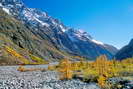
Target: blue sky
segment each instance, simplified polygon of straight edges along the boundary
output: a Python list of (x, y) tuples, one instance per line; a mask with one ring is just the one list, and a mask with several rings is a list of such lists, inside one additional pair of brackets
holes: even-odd
[(86, 31), (93, 37), (97, 40), (102, 41), (102, 42), (116, 46), (118, 48), (120, 48), (129, 43), (129, 42), (133, 37), (133, 0), (24, 0), (25, 4), (32, 8), (37, 8), (43, 11), (46, 11), (49, 15), (59, 19), (60, 20), (66, 25), (72, 27), (79, 29), (82, 29)]

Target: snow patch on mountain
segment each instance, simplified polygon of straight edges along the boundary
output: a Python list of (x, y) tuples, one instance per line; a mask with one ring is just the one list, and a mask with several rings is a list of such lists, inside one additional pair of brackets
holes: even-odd
[(35, 17), (33, 18), (40, 23), (40, 24), (44, 26), (49, 27), (49, 24), (46, 23), (40, 20)]
[(66, 30), (61, 24), (60, 27), (64, 33)]
[[(31, 11), (35, 11), (33, 9), (29, 8), (24, 10), (23, 9), (23, 14), (25, 18), (27, 18), (28, 21), (34, 21), (39, 23), (43, 26), (49, 27), (49, 24), (45, 22), (38, 18), (42, 17), (38, 14)], [(44, 14), (43, 12), (44, 16), (46, 16), (45, 12)]]
[(100, 45), (104, 45), (105, 44), (101, 42), (93, 39), (91, 41), (95, 43)]
[(75, 42), (76, 41), (81, 41), (79, 40), (86, 41), (93, 39), (92, 38), (88, 33), (82, 30), (77, 30), (72, 28), (66, 31), (66, 32), (70, 39)]
[(7, 13), (10, 14), (10, 13), (9, 9), (5, 8), (1, 8)]
[(11, 14), (10, 13), (9, 9), (3, 6), (1, 2), (0, 1), (0, 6), (7, 14)]
[(1, 2), (0, 5), (1, 8), (3, 6)]

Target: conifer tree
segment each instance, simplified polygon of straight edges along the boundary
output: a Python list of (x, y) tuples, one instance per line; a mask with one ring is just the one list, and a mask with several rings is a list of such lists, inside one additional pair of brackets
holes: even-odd
[(60, 74), (60, 78), (61, 80), (66, 79), (71, 79), (72, 77), (73, 72), (72, 74), (71, 60), (70, 62), (68, 59), (65, 59), (63, 60), (59, 63), (59, 71), (61, 75)]
[(109, 74), (108, 76), (109, 63), (106, 56), (105, 55), (101, 55), (103, 56), (98, 57), (95, 63), (95, 67), (97, 72), (99, 76), (98, 80), (98, 84), (102, 87), (104, 87), (105, 83), (105, 80), (108, 78)]

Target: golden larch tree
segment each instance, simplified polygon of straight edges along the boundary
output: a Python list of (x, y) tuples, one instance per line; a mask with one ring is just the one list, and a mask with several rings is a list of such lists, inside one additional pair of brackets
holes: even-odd
[(95, 68), (99, 76), (98, 80), (98, 84), (102, 87), (104, 87), (105, 83), (105, 80), (108, 78), (109, 74), (108, 75), (109, 71), (109, 63), (106, 56), (105, 55), (101, 55), (103, 56), (98, 57), (94, 64), (95, 64)]
[(71, 79), (73, 74), (72, 71), (72, 69), (71, 64), (72, 64), (70, 60), (66, 59), (65, 59), (61, 61), (60, 61), (59, 65), (59, 69), (58, 70), (60, 73), (61, 74), (60, 77), (61, 80), (66, 79)]

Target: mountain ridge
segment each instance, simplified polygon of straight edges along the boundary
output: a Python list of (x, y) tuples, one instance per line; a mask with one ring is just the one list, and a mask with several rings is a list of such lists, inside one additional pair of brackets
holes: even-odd
[(121, 60), (129, 58), (132, 58), (133, 56), (133, 40), (132, 38), (128, 45), (125, 46), (120, 49), (115, 56), (115, 57), (117, 60)]
[[(72, 55), (81, 56), (91, 59), (94, 59), (101, 55), (107, 55), (107, 57), (111, 59), (118, 50), (115, 47), (105, 44), (94, 39), (86, 32), (65, 26), (61, 21), (50, 16), (45, 12), (32, 8), (28, 8), (21, 0), (0, 0), (0, 8), (2, 8), (7, 14), (12, 16), (16, 19), (22, 22), (26, 27), (30, 28), (30, 32), (31, 32), (36, 36), (40, 37), (43, 40), (45, 40), (44, 43), (43, 43), (44, 45), (46, 40), (50, 45), (52, 45), (54, 49), (64, 53), (68, 55)], [(36, 54), (41, 54), (43, 59), (45, 53), (39, 52)], [(45, 49), (45, 47), (41, 49)], [(37, 49), (33, 49), (31, 50), (35, 50)], [(50, 54), (53, 55), (53, 54), (54, 53)], [(47, 56), (49, 56), (48, 54)]]

